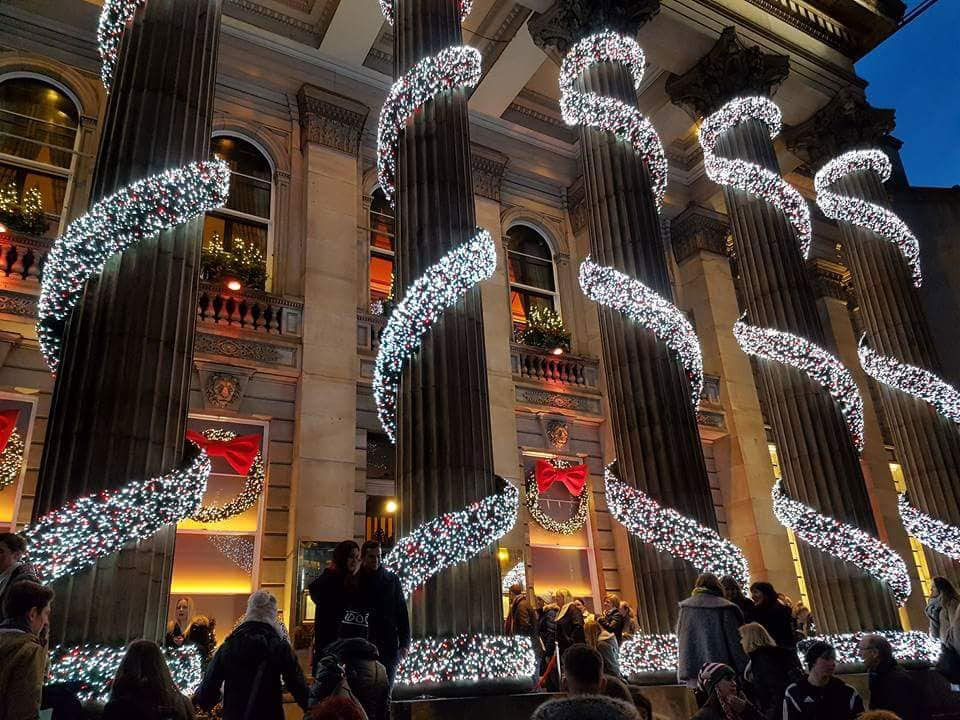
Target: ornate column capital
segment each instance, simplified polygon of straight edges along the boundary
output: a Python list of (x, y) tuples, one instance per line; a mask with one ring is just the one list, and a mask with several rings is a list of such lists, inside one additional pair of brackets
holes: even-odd
[(660, 11), (660, 0), (558, 0), (555, 4), (545, 12), (535, 14), (528, 22), (529, 31), (536, 45), (542, 49), (558, 64), (571, 46), (584, 37), (603, 30), (614, 30), (629, 36), (635, 36), (641, 27)]
[(783, 134), (787, 148), (810, 167), (816, 169), (839, 154), (852, 149), (875, 146), (895, 128), (895, 110), (874, 108), (854, 89), (849, 87), (840, 90), (826, 105), (801, 124), (786, 129)]
[(670, 234), (674, 256), (678, 264), (682, 263), (696, 252), (705, 251), (721, 255), (727, 255), (727, 240), (730, 233), (728, 219), (723, 215), (708, 208), (691, 203), (685, 210), (671, 221)]
[(471, 144), (471, 165), (474, 189), (474, 193), (500, 203), (501, 195), (501, 184), (505, 169), (509, 161), (509, 157), (495, 150), (478, 144)]
[(306, 84), (300, 88), (297, 97), (302, 132), (301, 137), (302, 144), (317, 143), (354, 155), (358, 154), (363, 130), (369, 110), (368, 106), (349, 98)]
[(586, 193), (583, 177), (581, 176), (567, 189), (566, 198), (566, 207), (568, 212), (572, 230), (574, 234), (578, 233), (587, 223), (587, 216)]
[(789, 60), (787, 56), (766, 54), (757, 46), (748, 47), (739, 37), (733, 26), (724, 29), (712, 49), (691, 68), (681, 75), (670, 75), (664, 87), (672, 101), (687, 111), (695, 120), (709, 115), (730, 99), (743, 95), (755, 95), (772, 96), (789, 73)]
[(807, 263), (807, 269), (815, 295), (819, 298), (833, 298), (847, 303), (850, 298), (850, 273), (846, 268), (839, 264), (823, 258), (811, 258)]

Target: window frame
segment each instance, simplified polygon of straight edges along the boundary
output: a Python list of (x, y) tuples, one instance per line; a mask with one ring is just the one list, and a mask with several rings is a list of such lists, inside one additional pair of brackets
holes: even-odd
[[(513, 319), (512, 302), (512, 295), (515, 289), (522, 292), (551, 299), (554, 311), (562, 321), (563, 317), (560, 299), (559, 286), (556, 259), (556, 252), (548, 234), (535, 224), (519, 220), (511, 223), (504, 232), (506, 261), (507, 265), (508, 305), (510, 315), (511, 327), (515, 328), (517, 324)], [(546, 259), (510, 249), (510, 230), (520, 226), (525, 227), (536, 233), (544, 242), (550, 254), (549, 263), (551, 267), (554, 291), (518, 282), (510, 279), (510, 258), (514, 255), (523, 258), (527, 258), (544, 263)]]
[(390, 235), (393, 242), (394, 250), (388, 250), (374, 246), (371, 240), (371, 235), (376, 232), (372, 226), (371, 216), (374, 212), (373, 205), (374, 196), (378, 190), (382, 193), (382, 188), (377, 184), (372, 187), (368, 195), (369, 203), (365, 217), (365, 225), (361, 228), (365, 231), (368, 250), (367, 255), (367, 301), (369, 305), (375, 302), (372, 293), (370, 271), (373, 256), (377, 256), (381, 259), (389, 260), (393, 269), (392, 273), (395, 283), (396, 273), (396, 215), (389, 216), (393, 225), (393, 231)]
[[(79, 120), (75, 131), (73, 147), (69, 149), (57, 147), (62, 150), (70, 153), (71, 160), (68, 168), (48, 164), (0, 152), (0, 162), (18, 167), (64, 178), (66, 179), (63, 204), (58, 215), (56, 237), (64, 232), (72, 200), (76, 168), (80, 150), (83, 120), (83, 107), (75, 93), (69, 88), (55, 79), (41, 73), (26, 71), (12, 71), (0, 74), (0, 85), (9, 81), (22, 79), (35, 80), (51, 86), (61, 92), (74, 104)], [(45, 212), (48, 216), (53, 213)]]

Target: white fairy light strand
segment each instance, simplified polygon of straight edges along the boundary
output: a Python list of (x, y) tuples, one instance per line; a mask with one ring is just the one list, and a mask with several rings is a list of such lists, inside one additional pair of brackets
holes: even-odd
[(895, 551), (881, 541), (858, 528), (821, 514), (812, 507), (788, 497), (779, 480), (774, 484), (772, 491), (774, 513), (780, 523), (793, 531), (802, 540), (825, 553), (855, 565), (890, 589), (898, 605), (903, 606), (911, 593), (911, 583), (905, 562)]
[(608, 466), (605, 470), (606, 501), (611, 515), (629, 531), (645, 543), (651, 544), (659, 551), (690, 562), (700, 572), (711, 572), (719, 576), (730, 575), (744, 588), (749, 587), (750, 579), (748, 563), (740, 548), (720, 536), (717, 532), (670, 508), (663, 507), (647, 494), (620, 481)]
[(97, 37), (98, 50), (101, 61), (101, 78), (104, 86), (109, 94), (118, 57), (119, 48), (123, 34), (139, 8), (145, 4), (146, 0), (105, 0), (98, 20)]
[(43, 516), (21, 532), (29, 547), (24, 561), (33, 565), (41, 582), (48, 584), (61, 577), (76, 573), (96, 563), (98, 559), (120, 551), (125, 544), (149, 537), (166, 525), (175, 523), (189, 515), (200, 504), (211, 469), (210, 459), (204, 452), (194, 449), (191, 457), (183, 467), (161, 477), (144, 481), (133, 481), (114, 491), (105, 491), (77, 499)]
[(658, 210), (662, 209), (668, 178), (668, 165), (662, 142), (649, 120), (633, 107), (616, 98), (578, 90), (574, 84), (581, 74), (593, 65), (606, 62), (624, 64), (630, 71), (636, 91), (640, 91), (645, 68), (645, 56), (637, 41), (610, 31), (603, 31), (580, 40), (568, 52), (563, 60), (559, 77), (561, 113), (565, 122), (570, 126), (585, 125), (607, 131), (632, 144), (645, 163), (649, 171)]
[(624, 641), (620, 648), (619, 665), (622, 673), (628, 677), (646, 673), (675, 672), (679, 662), (678, 640), (676, 634), (651, 634), (649, 635), (635, 635), (631, 638)]
[(501, 586), (503, 594), (508, 594), (511, 587), (515, 584), (520, 584), (523, 589), (526, 590), (526, 585), (525, 566), (523, 561), (519, 562), (504, 574)]
[[(261, 452), (258, 452), (244, 481), (244, 485), (238, 495), (224, 505), (199, 506), (190, 516), (192, 520), (205, 524), (210, 524), (222, 521), (243, 513), (255, 504), (263, 492), (265, 480), (265, 471)], [(203, 431), (202, 435), (208, 439), (220, 441), (232, 441), (236, 436), (235, 432), (223, 429), (214, 428)]]
[(900, 493), (898, 499), (898, 509), (904, 528), (910, 536), (914, 537), (923, 545), (939, 553), (956, 560), (960, 560), (960, 528), (937, 519), (913, 506), (905, 493)]
[(588, 256), (580, 266), (579, 277), (580, 286), (587, 297), (602, 305), (618, 310), (642, 327), (650, 331), (676, 353), (687, 372), (691, 385), (691, 401), (695, 409), (698, 405), (703, 386), (703, 365), (700, 344), (692, 325), (683, 312), (672, 303), (640, 282), (611, 267), (598, 265)]
[(457, 247), (425, 271), (423, 275), (409, 287), (403, 299), (393, 310), (382, 333), (376, 360), (372, 387), (380, 421), (391, 441), (395, 443), (397, 395), (403, 363), (416, 352), (430, 327), (446, 309), (452, 307), (474, 286), (492, 275), (496, 267), (496, 245), (487, 230), (479, 229), (473, 239)]
[(942, 416), (956, 423), (960, 423), (960, 392), (931, 372), (878, 353), (868, 346), (864, 334), (857, 349), (861, 365), (867, 374), (879, 382), (928, 403)]
[(211, 534), (207, 536), (208, 541), (223, 555), (235, 565), (249, 574), (252, 573), (254, 562), (254, 540), (252, 536)]
[(17, 429), (15, 427), (9, 436), (7, 444), (0, 455), (0, 490), (14, 483), (20, 476), (23, 465), (23, 460), (25, 448), (24, 443)]
[(469, 46), (452, 46), (442, 50), (435, 55), (425, 57), (393, 84), (379, 116), (377, 144), (378, 179), (385, 196), (392, 204), (394, 196), (399, 137), (410, 117), (427, 102), (443, 92), (460, 87), (474, 87), (480, 80), (482, 58), (478, 50)]
[(384, 566), (399, 577), (404, 593), (408, 597), (431, 577), (442, 570), (471, 558), (505, 535), (515, 525), (519, 502), (519, 491), (506, 482), (505, 487), (495, 494), (473, 503), (463, 510), (441, 515), (417, 527), (408, 535), (400, 539), (384, 561)]
[[(119, 666), (126, 652), (127, 648), (104, 645), (89, 644), (80, 646), (56, 646), (50, 650), (47, 683), (80, 683), (78, 698), (82, 703), (95, 702), (102, 704), (109, 700), (112, 684)], [(175, 684), (182, 693), (189, 696), (195, 692), (201, 681), (201, 658), (195, 645), (176, 648), (163, 648), (162, 652)]]
[(858, 387), (851, 373), (841, 361), (825, 349), (799, 336), (783, 331), (749, 325), (741, 319), (733, 325), (733, 333), (744, 353), (785, 364), (800, 370), (825, 388), (838, 404), (857, 451), (862, 453), (864, 445), (864, 404)]
[[(380, 8), (387, 22), (392, 26), (394, 22), (394, 2), (397, 0), (379, 0)], [(472, 10), (474, 0), (459, 0), (459, 5), (461, 13), (461, 22), (467, 18)]]
[(818, 205), (827, 217), (869, 230), (898, 247), (909, 266), (915, 287), (920, 287), (922, 283), (919, 241), (903, 220), (890, 210), (860, 198), (844, 195), (831, 189), (832, 185), (845, 176), (864, 171), (871, 171), (877, 174), (882, 182), (886, 182), (892, 175), (892, 163), (885, 153), (877, 149), (849, 151), (833, 159), (817, 172), (814, 179)]
[(523, 636), (458, 635), (452, 637), (415, 639), (398, 667), (396, 682), (400, 685), (411, 686), (440, 683), (471, 682), (481, 682), (485, 680), (532, 679), (537, 673), (537, 663), (530, 637)]
[(758, 196), (782, 211), (793, 228), (800, 243), (802, 257), (808, 258), (812, 240), (812, 226), (809, 207), (802, 195), (779, 175), (754, 163), (739, 159), (723, 157), (717, 154), (717, 144), (719, 137), (739, 124), (752, 120), (758, 120), (766, 126), (772, 140), (780, 133), (782, 119), (781, 112), (774, 102), (764, 97), (741, 97), (728, 102), (704, 121), (699, 132), (700, 142), (703, 150), (705, 171), (708, 177), (718, 184), (732, 187), (747, 193)]
[(55, 373), (58, 366), (63, 325), (80, 299), (87, 279), (102, 271), (109, 257), (163, 231), (225, 204), (229, 189), (230, 169), (224, 161), (216, 159), (191, 164), (138, 181), (97, 203), (88, 213), (71, 223), (64, 234), (55, 241), (45, 263), (37, 309), (37, 331), (42, 353), (51, 371)]

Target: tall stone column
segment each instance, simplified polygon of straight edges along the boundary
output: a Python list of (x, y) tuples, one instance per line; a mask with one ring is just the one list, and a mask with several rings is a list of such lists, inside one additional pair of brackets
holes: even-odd
[[(613, 309), (599, 308), (603, 355), (619, 477), (651, 494), (657, 501), (716, 530), (716, 518), (686, 373), (674, 354), (652, 334)], [(600, 265), (613, 266), (668, 298), (672, 297), (656, 204), (649, 173), (636, 149), (609, 133), (582, 125), (579, 130), (592, 254)], [(639, 623), (649, 632), (671, 632), (675, 628), (679, 601), (688, 596), (697, 572), (690, 563), (659, 552), (630, 535), (629, 547), (637, 587)], [(577, 3), (561, 2), (530, 25), (534, 41), (561, 57), (577, 40), (608, 27), (631, 36), (659, 10), (659, 2), (624, 3), (613, 0), (591, 4), (589, 13), (580, 17)], [(580, 88), (636, 106), (638, 98), (629, 69), (621, 64), (605, 63), (590, 67), (579, 79)]]
[[(189, 397), (203, 219), (198, 219), (163, 232), (110, 259), (100, 275), (89, 280), (82, 300), (69, 321), (48, 424), (33, 518), (78, 497), (168, 472), (181, 461)], [(166, 0), (146, 3), (124, 34), (94, 173), (92, 199), (96, 201), (133, 182), (170, 168), (208, 158), (222, 0)], [(101, 561), (93, 568), (57, 582), (51, 643), (102, 642), (120, 645), (140, 636), (159, 640), (164, 632), (176, 529), (171, 525), (145, 540)]]
[[(481, 292), (476, 286), (454, 308), (448, 309), (430, 329), (417, 353), (406, 364), (400, 386), (397, 438), (401, 533), (496, 492), (495, 486)], [(402, 292), (445, 254), (473, 237), (476, 225), (469, 122), (465, 90), (446, 91), (426, 103), (407, 124), (399, 139), (396, 208), (398, 241), (396, 286)], [(436, 574), (411, 599), (411, 628), (415, 637), (469, 633), (500, 633), (503, 624), (497, 559), (489, 549), (472, 559)], [(395, 4), (394, 47), (395, 75), (400, 78), (420, 60), (447, 47), (462, 44), (460, 3), (455, 0), (397, 0)]]
[[(840, 410), (830, 395), (803, 372), (769, 360), (754, 363), (762, 404), (777, 446), (787, 493), (823, 513), (876, 535), (877, 529), (858, 459)], [(725, 186), (724, 194), (735, 242), (743, 299), (751, 324), (789, 332), (826, 347), (826, 341), (798, 241), (783, 213), (762, 199)], [(669, 77), (666, 87), (671, 99), (697, 118), (706, 117), (734, 97), (745, 95), (768, 95), (788, 74), (788, 58), (764, 55), (757, 47), (747, 48), (739, 41), (733, 28), (725, 29), (714, 48), (684, 75)], [(899, 627), (892, 598), (879, 583), (841, 561), (801, 542), (801, 560), (813, 609), (820, 628), (830, 631)], [(756, 119), (737, 125), (718, 139), (717, 154), (758, 164), (780, 175), (779, 164), (766, 126)]]
[[(881, 354), (941, 375), (942, 370), (917, 288), (913, 284), (911, 271), (897, 245), (869, 231), (840, 221), (843, 258), (851, 274), (862, 324), (870, 346)], [(960, 436), (954, 423), (935, 412), (926, 402), (878, 383), (880, 399), (897, 458), (902, 467), (911, 502), (927, 514), (956, 526), (960, 523)], [(877, 146), (880, 139), (894, 128), (893, 110), (874, 109), (852, 94), (844, 91), (801, 126), (795, 127), (788, 138), (791, 148), (815, 170), (846, 150)], [(890, 203), (879, 177), (873, 171), (862, 171), (841, 179), (832, 186), (837, 192), (888, 207)], [(958, 577), (958, 567), (951, 559), (928, 549), (928, 561), (932, 574)]]

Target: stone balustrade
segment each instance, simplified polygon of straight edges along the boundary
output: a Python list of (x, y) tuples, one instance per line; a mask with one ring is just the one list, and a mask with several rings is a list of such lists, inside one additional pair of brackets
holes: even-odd
[(528, 381), (554, 383), (593, 389), (597, 389), (599, 359), (565, 353), (561, 355), (556, 355), (547, 350), (515, 343), (511, 343), (511, 366), (514, 377)]
[(357, 313), (357, 343), (358, 351), (364, 353), (375, 354), (379, 347), (380, 336), (386, 324), (387, 318), (381, 315), (371, 313), (362, 309), (358, 308)]
[(226, 291), (219, 283), (201, 282), (198, 300), (198, 327), (218, 326), (261, 333), (294, 336), (301, 336), (303, 305), (301, 300), (295, 300), (257, 290)]
[(29, 285), (33, 285), (39, 288), (40, 279), (45, 262), (52, 245), (52, 240), (48, 238), (36, 237), (9, 232), (0, 234), (0, 270), (5, 278)]

